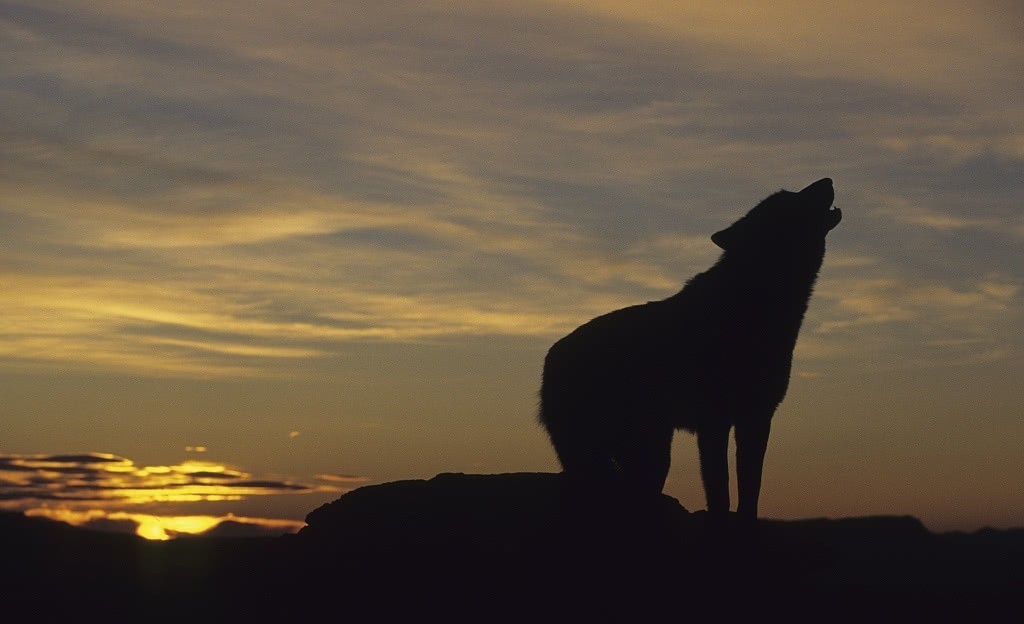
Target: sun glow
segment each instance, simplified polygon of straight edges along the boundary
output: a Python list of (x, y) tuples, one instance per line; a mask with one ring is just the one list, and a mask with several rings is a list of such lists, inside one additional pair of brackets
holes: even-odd
[(184, 535), (196, 535), (204, 533), (227, 521), (243, 524), (256, 525), (271, 531), (277, 530), (283, 533), (293, 533), (305, 526), (304, 522), (289, 520), (241, 517), (230, 514), (223, 516), (193, 515), (181, 516), (164, 516), (126, 512), (108, 512), (96, 509), (82, 510), (39, 508), (25, 511), (26, 516), (45, 517), (81, 527), (91, 527), (102, 521), (135, 523), (135, 534), (147, 540), (164, 541)]

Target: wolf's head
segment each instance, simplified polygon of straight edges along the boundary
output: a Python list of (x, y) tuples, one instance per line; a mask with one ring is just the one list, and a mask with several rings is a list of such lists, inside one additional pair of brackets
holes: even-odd
[(712, 235), (712, 241), (726, 251), (753, 251), (771, 249), (815, 248), (823, 245), (826, 234), (839, 223), (842, 217), (841, 211), (833, 206), (834, 194), (832, 178), (824, 178), (811, 184), (799, 192), (779, 191), (761, 202), (733, 225)]

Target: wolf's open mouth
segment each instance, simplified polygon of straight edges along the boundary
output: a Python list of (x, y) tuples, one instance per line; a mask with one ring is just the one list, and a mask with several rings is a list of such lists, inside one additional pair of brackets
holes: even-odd
[(835, 227), (842, 219), (842, 211), (837, 207), (833, 206), (832, 208), (826, 211), (829, 219), (829, 223), (828, 228), (829, 230)]

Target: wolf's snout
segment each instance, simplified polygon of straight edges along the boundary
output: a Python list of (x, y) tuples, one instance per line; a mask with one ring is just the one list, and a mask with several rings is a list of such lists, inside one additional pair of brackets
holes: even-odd
[(830, 207), (834, 199), (834, 195), (833, 182), (831, 178), (823, 178), (809, 185), (802, 190), (799, 194), (811, 197), (816, 202), (823, 204), (823, 208)]

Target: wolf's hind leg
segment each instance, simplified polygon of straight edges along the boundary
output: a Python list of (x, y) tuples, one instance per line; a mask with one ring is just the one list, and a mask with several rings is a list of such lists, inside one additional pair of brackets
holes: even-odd
[(662, 492), (669, 472), (673, 431), (672, 426), (651, 425), (632, 432), (624, 441), (615, 457), (626, 486), (636, 492), (643, 493), (658, 494)]
[(577, 485), (596, 486), (606, 486), (621, 479), (610, 450), (594, 432), (571, 430), (559, 425), (549, 425), (548, 430), (564, 475)]

